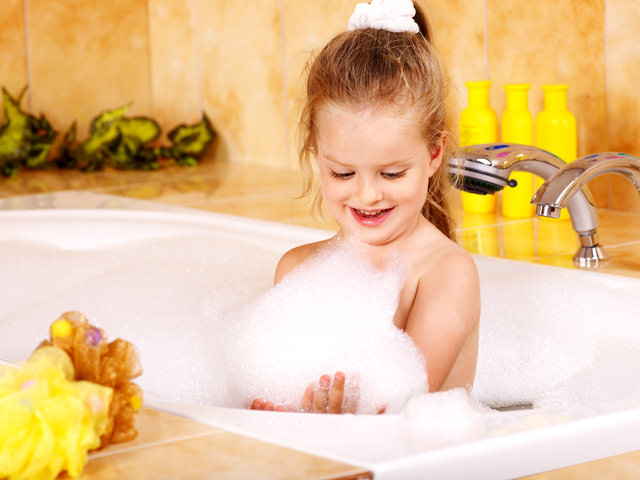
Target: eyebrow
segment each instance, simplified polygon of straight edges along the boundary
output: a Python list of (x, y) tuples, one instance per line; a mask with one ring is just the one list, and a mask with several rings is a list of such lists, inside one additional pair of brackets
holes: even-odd
[[(406, 163), (410, 162), (412, 160), (409, 158), (403, 158), (386, 163), (378, 166), (378, 168), (384, 169), (396, 167), (404, 167)], [(353, 166), (342, 162), (336, 159), (332, 156), (327, 154), (322, 154), (323, 157), (330, 162), (342, 167), (351, 169), (355, 168)]]

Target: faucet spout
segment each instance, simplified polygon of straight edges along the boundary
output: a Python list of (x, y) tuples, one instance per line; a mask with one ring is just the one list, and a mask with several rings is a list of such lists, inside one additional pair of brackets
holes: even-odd
[(558, 218), (560, 214), (561, 209), (566, 207), (577, 192), (590, 180), (602, 174), (613, 173), (626, 177), (636, 188), (640, 194), (640, 158), (624, 153), (605, 152), (586, 156), (566, 165), (551, 176), (547, 180), (534, 195), (531, 203), (536, 204), (536, 214), (544, 216)]
[[(492, 194), (508, 186), (515, 186), (515, 181), (508, 179), (512, 171), (526, 171), (548, 180), (568, 166), (560, 158), (542, 149), (526, 145), (502, 143), (474, 145), (462, 148), (459, 154), (449, 158), (449, 171), (455, 186), (459, 189), (478, 194)], [(597, 233), (599, 221), (594, 202), (588, 189), (580, 184), (563, 206), (568, 208), (573, 228), (579, 236), (580, 248), (574, 257), (574, 262), (577, 266), (585, 268), (595, 268), (602, 265), (608, 261), (608, 256), (599, 244)]]

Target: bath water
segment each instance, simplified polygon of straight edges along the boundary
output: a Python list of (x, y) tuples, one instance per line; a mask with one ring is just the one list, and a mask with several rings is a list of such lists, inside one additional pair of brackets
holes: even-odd
[[(348, 391), (359, 390), (359, 412), (373, 413), (382, 407), (397, 412), (410, 397), (426, 390), (426, 374), (421, 356), (407, 335), (393, 326), (392, 322), (406, 266), (381, 272), (369, 265), (357, 249), (338, 246), (292, 274), (274, 288), (271, 283), (279, 254), (244, 243), (199, 236), (149, 240), (93, 250), (67, 251), (37, 243), (6, 243), (0, 246), (2, 252), (19, 252), (19, 261), (15, 272), (4, 272), (0, 280), (19, 295), (8, 295), (0, 319), (2, 339), (0, 357), (15, 360), (25, 359), (48, 333), (48, 325), (66, 310), (81, 310), (111, 338), (123, 337), (137, 345), (145, 372), (138, 381), (148, 398), (188, 403), (243, 407), (250, 399), (258, 397), (296, 407), (308, 383), (341, 369), (347, 374)], [(25, 350), (25, 337), (31, 336), (29, 347)]]
[[(331, 250), (272, 289), (273, 274), (280, 252), (236, 240), (230, 242), (211, 234), (147, 240), (92, 250), (64, 250), (42, 243), (0, 241), (0, 264), (15, 266), (0, 270), (0, 359), (23, 361), (47, 334), (49, 325), (65, 310), (80, 310), (112, 338), (122, 337), (137, 345), (145, 372), (139, 381), (146, 398), (187, 403), (242, 407), (253, 396), (293, 405), (309, 382), (340, 369), (361, 389), (361, 412), (372, 412), (383, 403), (398, 412), (412, 395), (414, 399), (405, 407), (412, 412), (454, 403), (466, 412), (473, 401), (459, 393), (414, 396), (427, 382), (413, 343), (391, 324), (404, 272), (401, 262), (380, 273), (347, 248)], [(630, 315), (617, 307), (629, 293), (604, 284), (600, 293), (607, 299), (606, 314), (592, 309), (585, 293), (562, 281), (481, 271), (482, 313), (479, 362), (474, 395), (482, 402), (494, 406), (532, 403), (536, 406), (558, 406), (640, 396), (638, 340)], [(549, 295), (553, 295), (554, 310), (547, 309)]]

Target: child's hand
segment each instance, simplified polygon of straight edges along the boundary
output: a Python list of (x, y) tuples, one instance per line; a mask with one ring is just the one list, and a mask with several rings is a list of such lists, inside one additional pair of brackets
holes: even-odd
[(346, 378), (344, 372), (337, 372), (334, 376), (333, 383), (329, 375), (325, 375), (321, 376), (317, 384), (312, 383), (308, 386), (303, 395), (301, 403), (302, 412), (323, 413), (331, 413), (335, 414), (344, 413), (355, 413), (357, 406), (357, 395), (350, 396), (350, 401), (345, 401), (345, 382)]
[(276, 406), (270, 401), (265, 402), (260, 399), (256, 399), (251, 403), (250, 409), (254, 410), (275, 411), (282, 412), (291, 411), (295, 411), (295, 409), (291, 407), (288, 407), (281, 405)]
[[(325, 375), (321, 376), (317, 384), (313, 383), (309, 384), (302, 397), (299, 411), (314, 413), (355, 413), (357, 406), (357, 392), (349, 397), (352, 401), (345, 401), (345, 382), (346, 378), (344, 372), (337, 372), (334, 377), (333, 382), (329, 375)], [(296, 409), (282, 405), (276, 405), (269, 401), (264, 401), (261, 399), (254, 399), (249, 409), (256, 410), (287, 412), (296, 411)]]
[[(329, 375), (322, 375), (317, 383), (311, 383), (307, 388), (303, 394), (299, 411), (313, 413), (329, 413), (333, 414), (356, 413), (358, 405), (358, 394), (357, 389), (345, 396), (345, 385), (346, 377), (344, 373), (339, 371), (334, 375), (333, 382)], [(265, 402), (260, 399), (255, 399), (252, 403), (250, 408), (254, 410), (289, 412), (298, 411), (294, 408), (281, 405), (276, 406), (270, 401)], [(385, 412), (386, 406), (379, 409), (377, 413), (381, 414)]]

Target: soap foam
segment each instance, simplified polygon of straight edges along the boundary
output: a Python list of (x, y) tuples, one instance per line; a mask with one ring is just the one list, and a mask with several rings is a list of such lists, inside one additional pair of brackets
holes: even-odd
[[(143, 388), (146, 397), (197, 404), (224, 404), (226, 399), (226, 380), (224, 364), (213, 341), (220, 329), (220, 312), (247, 301), (259, 291), (267, 289), (272, 282), (273, 268), (278, 257), (278, 253), (239, 241), (225, 242), (216, 237), (196, 236), (181, 236), (172, 238), (146, 240), (93, 251), (68, 252), (37, 244), (21, 244), (22, 266), (28, 267), (33, 281), (31, 285), (24, 283), (25, 290), (20, 301), (15, 301), (0, 314), (0, 357), (16, 361), (27, 358), (40, 341), (48, 336), (49, 325), (62, 313), (69, 310), (79, 310), (86, 314), (91, 322), (104, 329), (110, 340), (120, 337), (130, 341), (138, 348), (144, 372), (136, 381)], [(2, 272), (2, 285), (11, 285), (12, 273)], [(44, 260), (50, 255), (60, 259), (55, 264)], [(29, 301), (27, 292), (34, 292), (33, 299)], [(81, 273), (67, 275), (77, 269)]]
[(375, 413), (384, 408), (389, 412), (397, 412), (411, 396), (427, 391), (427, 381), (423, 358), (411, 338), (392, 323), (408, 267), (397, 260), (384, 270), (378, 270), (367, 260), (363, 245), (350, 242), (336, 242), (286, 276), (280, 283), (239, 311), (233, 313), (227, 323), (232, 332), (224, 336), (235, 339), (227, 345), (226, 357), (229, 361), (229, 371), (235, 380), (233, 393), (236, 404), (245, 404), (256, 398), (299, 409), (301, 397), (307, 385), (318, 381), (321, 375), (343, 371), (347, 377), (346, 392), (358, 391), (358, 413)]
[[(581, 282), (572, 282), (573, 275), (580, 272), (567, 271), (531, 273), (525, 278), (519, 273), (505, 274), (480, 270), (482, 295), (482, 317), (480, 329), (480, 347), (474, 392), (480, 400), (489, 405), (498, 407), (530, 403), (535, 407), (554, 407), (597, 402), (602, 400), (640, 397), (640, 382), (636, 381), (640, 365), (640, 339), (637, 334), (637, 322), (632, 313), (640, 308), (640, 299), (628, 288), (618, 288), (610, 275), (604, 282), (595, 273), (589, 276), (590, 288), (586, 290)], [(597, 290), (598, 302), (593, 299), (593, 290)]]
[(483, 437), (486, 433), (486, 427), (482, 415), (490, 410), (477, 401), (474, 396), (462, 388), (451, 389), (451, 390), (433, 393), (425, 393), (415, 396), (408, 401), (402, 412), (402, 416), (408, 427), (414, 434), (431, 439), (431, 443), (437, 440), (443, 444), (465, 440), (476, 437)]
[(385, 405), (389, 411), (398, 410), (411, 394), (426, 389), (426, 375), (421, 357), (411, 340), (391, 323), (405, 272), (400, 264), (386, 272), (377, 271), (357, 249), (340, 246), (317, 257), (313, 263), (293, 273), (277, 286), (272, 288), (273, 270), (280, 253), (241, 242), (201, 236), (183, 236), (146, 240), (96, 250), (72, 252), (37, 243), (14, 243), (5, 250), (20, 252), (20, 282), (9, 272), (2, 273), (2, 285), (19, 285), (21, 296), (4, 305), (0, 318), (0, 358), (23, 361), (47, 334), (49, 325), (61, 313), (74, 308), (88, 315), (91, 321), (105, 330), (110, 340), (121, 336), (137, 346), (145, 373), (137, 381), (144, 390), (146, 398), (195, 404), (243, 407), (253, 394), (276, 402), (298, 405), (306, 385), (326, 373), (345, 370), (349, 390), (356, 382), (360, 392), (359, 411), (371, 412)]
[[(322, 375), (344, 370), (350, 382), (359, 380), (363, 393), (361, 410), (372, 411), (384, 401), (397, 410), (413, 390), (406, 386), (397, 397), (387, 398), (401, 372), (408, 384), (421, 385), (422, 380), (395, 364), (411, 363), (413, 345), (405, 335), (390, 324), (403, 269), (393, 266), (381, 273), (348, 248), (328, 252), (272, 288), (273, 271), (281, 252), (239, 240), (230, 241), (212, 234), (147, 240), (92, 250), (65, 250), (34, 242), (0, 241), (0, 358), (15, 361), (24, 360), (48, 333), (49, 325), (64, 311), (75, 309), (87, 314), (92, 322), (104, 328), (110, 340), (121, 337), (137, 345), (145, 373), (137, 380), (147, 398), (196, 404), (242, 406), (253, 396), (295, 405), (306, 385)], [(610, 277), (597, 288), (599, 301), (560, 274), (500, 274), (480, 266), (482, 305), (479, 358), (474, 393), (480, 401), (494, 407), (532, 403), (537, 407), (554, 407), (640, 397), (637, 373), (640, 369), (640, 340), (635, 312), (640, 311), (640, 298), (628, 288), (616, 288)], [(367, 369), (369, 361), (376, 365), (377, 377)], [(330, 355), (328, 341), (337, 340)], [(246, 357), (254, 348), (255, 359)], [(288, 346), (294, 338), (302, 342)], [(338, 352), (338, 346), (350, 353)]]

